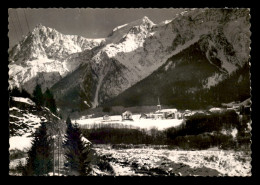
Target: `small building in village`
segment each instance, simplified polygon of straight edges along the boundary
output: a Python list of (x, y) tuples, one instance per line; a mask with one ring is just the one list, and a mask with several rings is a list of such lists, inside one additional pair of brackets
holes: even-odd
[(189, 117), (193, 115), (192, 111), (187, 109), (188, 110), (185, 110), (183, 114), (183, 118), (185, 118)]
[(156, 116), (157, 114), (157, 117), (164, 119), (176, 119), (176, 113), (178, 112), (177, 109), (160, 109), (162, 110), (157, 110), (155, 113)]
[(209, 111), (212, 112), (221, 112), (222, 110), (223, 109), (216, 107), (212, 107), (214, 108), (210, 108)]
[(152, 119), (183, 119), (183, 113), (179, 111), (175, 108), (169, 109), (162, 109), (162, 106), (160, 105), (160, 101), (158, 97), (157, 111), (150, 113), (146, 114), (142, 113), (140, 117), (140, 119), (142, 118), (147, 119), (151, 118)]
[(110, 119), (109, 115), (104, 115), (103, 118), (103, 120), (110, 120)]
[(133, 120), (132, 117), (132, 113), (129, 111), (124, 111), (126, 112), (122, 113), (121, 118), (122, 116), (122, 121), (127, 120)]
[(153, 113), (151, 116), (152, 119), (164, 119), (165, 117), (163, 113)]
[(176, 118), (174, 119), (183, 119), (183, 114), (181, 112), (177, 112), (176, 114)]

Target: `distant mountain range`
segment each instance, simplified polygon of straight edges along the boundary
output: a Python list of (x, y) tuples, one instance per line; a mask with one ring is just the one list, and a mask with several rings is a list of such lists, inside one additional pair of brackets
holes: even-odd
[[(18, 44), (9, 51), (9, 80), (10, 88), (17, 86), (22, 87), (31, 93), (37, 83), (42, 85), (44, 91), (48, 86), (54, 94), (58, 105), (62, 109), (71, 109), (82, 110), (104, 105), (119, 105), (130, 106), (155, 104), (159, 96), (163, 103), (185, 108), (211, 105), (228, 101), (238, 100), (242, 101), (250, 96), (249, 62), (250, 58), (250, 13), (248, 9), (190, 9), (174, 16), (172, 20), (168, 20), (155, 24), (147, 17), (116, 27), (106, 38), (96, 39), (88, 39), (78, 36), (63, 35), (54, 29), (39, 25)], [(230, 86), (234, 88), (225, 92)], [(226, 88), (223, 84), (229, 85)]]

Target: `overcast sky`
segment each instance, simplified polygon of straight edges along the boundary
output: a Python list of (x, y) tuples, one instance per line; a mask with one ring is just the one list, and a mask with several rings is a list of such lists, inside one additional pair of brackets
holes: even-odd
[(37, 24), (41, 24), (48, 27), (54, 28), (58, 31), (64, 34), (79, 35), (88, 38), (103, 38), (107, 36), (115, 27), (141, 18), (146, 16), (155, 23), (158, 23), (164, 20), (171, 19), (178, 13), (182, 12), (183, 9), (117, 9), (89, 9), (91, 8), (83, 9), (59, 9), (55, 8), (41, 9), (24, 9), (21, 8), (17, 9), (8, 9), (9, 15), (9, 26), (8, 24), (9, 31), (9, 42), (11, 47), (15, 44), (22, 39), (22, 36), (28, 34), (29, 30), (31, 31)]

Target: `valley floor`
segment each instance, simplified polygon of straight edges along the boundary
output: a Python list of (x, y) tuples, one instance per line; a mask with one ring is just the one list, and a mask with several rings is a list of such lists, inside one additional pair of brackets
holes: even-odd
[(251, 152), (213, 149), (192, 151), (161, 149), (157, 149), (152, 147), (123, 149), (115, 149), (109, 145), (96, 145), (94, 148), (98, 155), (106, 159), (112, 167), (116, 176), (154, 176), (158, 175), (169, 176), (236, 176), (251, 176)]
[[(97, 157), (102, 160), (105, 166), (110, 165), (110, 170), (98, 167), (95, 163), (92, 167), (92, 171), (91, 176), (251, 176), (251, 151), (220, 150), (216, 148), (212, 148), (207, 150), (198, 150), (194, 151), (190, 150), (170, 150), (163, 146), (151, 146), (147, 145), (142, 147), (139, 146), (135, 148), (134, 145), (129, 145), (130, 148), (126, 149), (121, 148), (117, 149), (111, 145), (106, 144), (102, 145), (94, 145), (93, 148), (94, 155), (92, 157), (95, 162)], [(24, 157), (19, 159), (11, 160), (9, 165), (10, 169), (10, 175), (22, 175), (13, 170), (21, 163), (25, 166), (26, 158)]]
[(86, 119), (82, 119), (72, 120), (73, 123), (76, 122), (82, 126), (87, 128), (91, 128), (91, 127), (100, 125), (101, 126), (109, 125), (114, 126), (113, 124), (117, 125), (118, 126), (122, 125), (123, 126), (136, 128), (147, 129), (156, 128), (159, 130), (163, 130), (170, 127), (175, 127), (181, 124), (184, 121), (181, 119), (140, 119), (141, 114), (132, 115), (133, 121), (127, 120), (122, 121), (122, 119), (120, 115), (111, 116), (110, 115), (109, 120), (104, 120), (103, 117), (92, 118)]

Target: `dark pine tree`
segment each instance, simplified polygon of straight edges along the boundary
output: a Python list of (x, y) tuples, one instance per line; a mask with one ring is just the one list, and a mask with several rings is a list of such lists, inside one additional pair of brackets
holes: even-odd
[(9, 94), (10, 96), (19, 97), (21, 96), (21, 94), (20, 90), (16, 87), (13, 88), (9, 90)]
[(88, 164), (86, 161), (89, 152), (89, 148), (83, 143), (82, 138), (82, 134), (80, 129), (78, 125), (72, 125), (70, 118), (68, 117), (66, 122), (67, 124), (67, 129), (65, 137), (66, 139), (63, 145), (64, 145), (66, 151), (65, 154), (66, 161), (65, 164), (64, 164), (68, 171), (68, 175), (74, 175), (79, 176), (77, 175), (83, 176), (87, 175)]
[(32, 99), (31, 95), (24, 89), (22, 88), (21, 92), (20, 89), (17, 87), (15, 87), (9, 90), (9, 95), (15, 97), (21, 97), (28, 98)]
[(41, 87), (39, 84), (37, 84), (34, 91), (33, 92), (33, 99), (37, 106), (42, 106), (44, 102), (44, 99)]
[(55, 100), (53, 95), (49, 89), (47, 87), (47, 89), (44, 94), (44, 106), (50, 109), (51, 112), (55, 114), (57, 113), (57, 109)]
[(47, 133), (46, 123), (42, 122), (40, 127), (38, 128), (34, 134), (34, 139), (32, 142), (32, 146), (30, 150), (28, 152), (28, 156), (27, 163), (23, 171), (23, 175), (26, 176), (41, 176), (48, 175), (48, 173), (52, 171), (53, 165), (53, 161), (51, 153), (51, 145)]
[(24, 89), (22, 87), (21, 96), (25, 98), (29, 98), (32, 99), (31, 95)]

